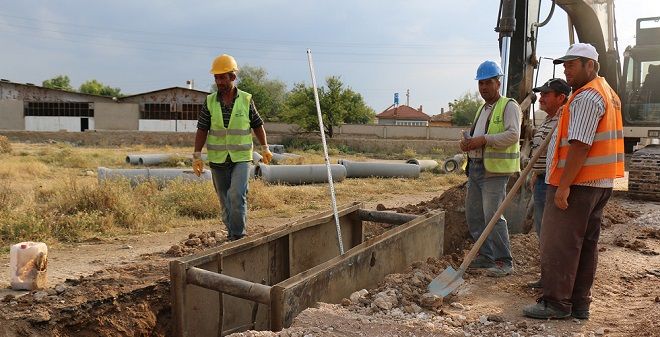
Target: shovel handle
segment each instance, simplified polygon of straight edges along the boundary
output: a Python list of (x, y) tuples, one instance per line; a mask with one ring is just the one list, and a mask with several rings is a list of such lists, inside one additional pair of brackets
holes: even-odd
[(459, 268), (459, 273), (463, 273), (476, 256), (479, 250), (488, 236), (492, 231), (497, 221), (511, 202), (511, 201), (524, 182), (526, 177), (540, 156), (547, 147), (554, 132), (557, 126), (555, 125), (552, 129), (546, 136), (546, 137), (536, 153), (530, 160), (512, 188), (506, 195), (504, 200), (495, 213), (482, 233), (466, 256)]

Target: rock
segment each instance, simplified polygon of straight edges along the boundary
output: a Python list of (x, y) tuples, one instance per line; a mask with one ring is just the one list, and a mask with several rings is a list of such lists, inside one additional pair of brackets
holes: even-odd
[(48, 293), (44, 291), (38, 291), (33, 294), (34, 301), (41, 301), (47, 297), (48, 295)]
[(183, 249), (180, 245), (176, 244), (172, 246), (171, 247), (167, 252), (167, 254), (177, 256), (182, 256), (183, 254)]
[(185, 245), (193, 247), (194, 246), (198, 246), (201, 244), (201, 240), (199, 238), (195, 237), (196, 238), (191, 238), (185, 241)]
[(2, 302), (10, 302), (15, 299), (15, 296), (11, 294), (9, 294), (5, 296), (2, 300)]
[(66, 291), (67, 287), (63, 284), (59, 283), (61, 284), (57, 284), (54, 288), (57, 294), (61, 294)]
[(488, 320), (488, 319), (486, 315), (481, 315), (479, 318), (479, 322), (483, 324), (485, 324)]
[(85, 176), (93, 176), (95, 175), (94, 171), (88, 170), (85, 171)]
[(208, 245), (211, 246), (215, 245), (217, 243), (217, 239), (216, 241), (215, 237), (209, 237), (207, 240)]
[(526, 321), (520, 321), (515, 324), (515, 326), (519, 329), (526, 329), (528, 326)]
[(377, 297), (373, 302), (374, 305), (384, 310), (388, 310), (392, 309), (392, 303), (383, 297)]
[(197, 237), (198, 236), (194, 233), (190, 233), (189, 235), (189, 239), (192, 239)]
[(511, 337), (521, 337), (521, 335), (517, 332), (512, 332)]
[(493, 322), (504, 322), (504, 318), (503, 317), (499, 315), (492, 314), (487, 316), (487, 320)]
[(134, 248), (130, 245), (126, 244), (127, 245), (124, 245), (120, 248), (123, 249), (130, 249)]
[(46, 291), (49, 296), (53, 296), (58, 294), (57, 293), (55, 289), (51, 288), (47, 289)]
[(593, 332), (597, 335), (604, 335), (606, 331), (605, 330), (603, 327), (601, 327), (597, 329)]
[(465, 310), (465, 308), (461, 303), (457, 302), (452, 302), (450, 305), (455, 308), (461, 310)]
[(32, 323), (40, 323), (50, 321), (51, 317), (48, 311), (44, 311), (38, 310), (30, 315), (27, 320), (31, 322)]
[(352, 293), (349, 297), (349, 298), (351, 301), (356, 303), (359, 302), (360, 298), (362, 298), (368, 294), (368, 292), (366, 289), (362, 289)]
[(425, 308), (434, 309), (442, 306), (443, 302), (443, 298), (442, 298), (431, 293), (426, 293), (421, 296), (420, 301), (420, 305)]

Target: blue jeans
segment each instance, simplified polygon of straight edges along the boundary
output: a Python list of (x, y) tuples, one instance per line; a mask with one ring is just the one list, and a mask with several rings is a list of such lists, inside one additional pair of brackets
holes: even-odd
[(245, 227), (246, 221), (248, 184), (249, 172), (249, 162), (228, 163), (223, 167), (211, 167), (212, 177), (215, 190), (219, 198), (222, 212), (222, 219), (227, 229), (227, 235), (229, 239), (238, 239), (246, 235), (246, 231)]
[[(506, 194), (506, 186), (510, 176), (492, 176), (486, 177), (486, 173), (483, 162), (479, 161), (470, 160), (469, 165), (469, 172), (467, 185), (466, 210), (466, 219), (469, 232), (475, 241), (479, 238), (486, 226), (493, 216), (504, 199)], [(482, 246), (479, 251), (480, 254), (494, 261), (500, 261), (508, 265), (512, 265), (512, 260), (509, 237), (506, 219), (501, 215), (492, 231)]]
[(534, 200), (534, 224), (537, 235), (540, 239), (541, 225), (545, 206), (547, 186), (545, 182), (545, 174), (541, 174), (536, 176), (536, 180), (534, 186), (533, 196)]

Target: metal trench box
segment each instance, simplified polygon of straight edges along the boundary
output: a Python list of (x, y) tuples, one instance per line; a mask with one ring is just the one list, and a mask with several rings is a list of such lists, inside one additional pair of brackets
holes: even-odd
[[(420, 216), (364, 210), (362, 202), (339, 207), (338, 212), (345, 254), (340, 257), (336, 236), (336, 225), (332, 212), (328, 211), (296, 221), (273, 230), (230, 243), (170, 262), (171, 301), (174, 336), (184, 337), (201, 336), (221, 336), (250, 329), (278, 331), (289, 326), (297, 314), (318, 302), (337, 303), (358, 289), (375, 287), (387, 274), (402, 272), (415, 261), (422, 261), (430, 257), (440, 257), (443, 253), (444, 227), (444, 212), (428, 213)], [(381, 235), (365, 241), (363, 220), (399, 225)]]

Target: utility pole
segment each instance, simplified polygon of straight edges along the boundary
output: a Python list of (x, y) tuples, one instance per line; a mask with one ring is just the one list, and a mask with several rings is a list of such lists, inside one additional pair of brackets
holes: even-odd
[(406, 94), (406, 105), (409, 106), (410, 106), (409, 100), (410, 98), (410, 91), (411, 90), (407, 89)]

